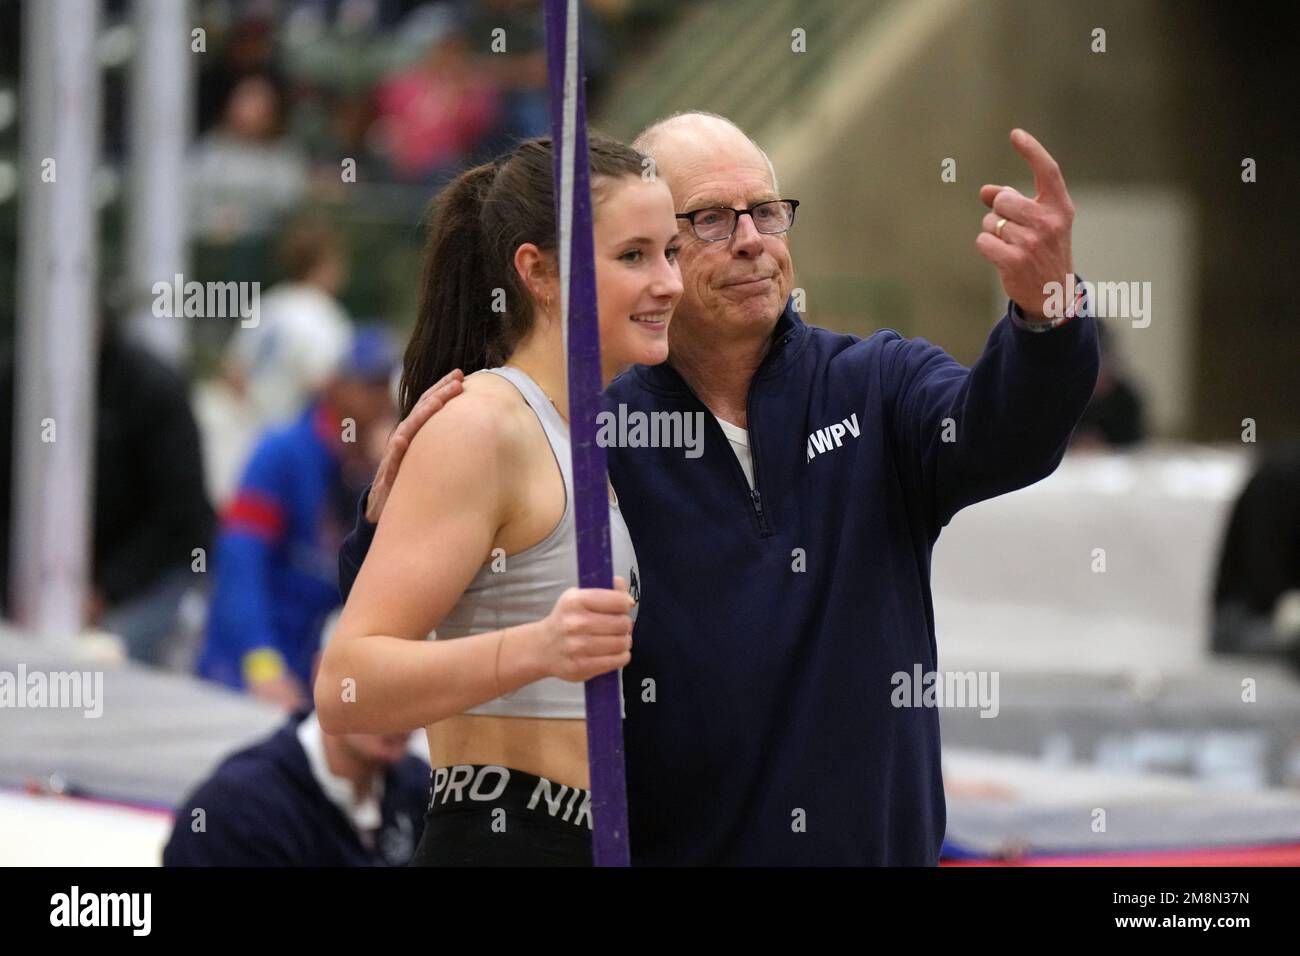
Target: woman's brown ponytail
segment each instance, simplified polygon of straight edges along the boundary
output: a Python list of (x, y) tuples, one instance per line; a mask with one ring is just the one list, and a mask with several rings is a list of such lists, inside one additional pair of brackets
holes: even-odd
[[(525, 140), (498, 160), (468, 169), (443, 189), (436, 199), (425, 250), (417, 319), (405, 355), (400, 394), (401, 416), (406, 418), (423, 392), (451, 370), (460, 367), (467, 375), (484, 368), (502, 365), (532, 326), (534, 311), (533, 298), (512, 264), (518, 246), (531, 242), (543, 250), (555, 250), (555, 219), (550, 138)], [(589, 141), (593, 198), (598, 207), (599, 177), (641, 176), (645, 157), (625, 144), (594, 134)]]

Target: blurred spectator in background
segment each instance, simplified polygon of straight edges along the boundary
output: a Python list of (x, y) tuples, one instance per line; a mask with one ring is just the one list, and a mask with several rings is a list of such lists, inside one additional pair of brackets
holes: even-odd
[[(411, 733), (324, 735), (314, 712), (297, 712), (273, 736), (227, 758), (178, 808), (172, 833), (163, 851), (163, 866), (401, 866), (408, 863), (422, 834), (430, 777), (429, 764), (407, 752)], [(196, 829), (196, 810), (202, 810), (203, 827)]]
[(1231, 515), (1221, 553), (1214, 593), (1214, 621), (1211, 649), (1217, 654), (1243, 654), (1271, 656), (1285, 659), (1300, 671), (1300, 443), (1290, 443), (1265, 456), (1239, 496)]
[(198, 104), (197, 129), (201, 134), (220, 122), (234, 87), (244, 78), (256, 74), (273, 77), (277, 87), (283, 87), (276, 62), (276, 22), (266, 13), (250, 12), (239, 17), (223, 32), (223, 24), (205, 16), (201, 25), (207, 31), (209, 51), (200, 58), (200, 69), (197, 82)]
[[(185, 593), (201, 588), (202, 576), (194, 571), (195, 548), (210, 549), (214, 515), (204, 491), (202, 453), (185, 381), (148, 351), (122, 338), (114, 316), (100, 312), (93, 487), (92, 587), (85, 613), (86, 623), (121, 636), (131, 658), (153, 665), (185, 666), (180, 614)], [(10, 509), (12, 483), (13, 371), (9, 361), (0, 370), (0, 473), (0, 548), (0, 565), (8, 613)]]
[(278, 258), (284, 280), (260, 296), (257, 325), (237, 328), (227, 343), (219, 378), (201, 387), (198, 402), (208, 460), (209, 489), (220, 507), (233, 494), (254, 443), (268, 427), (294, 419), (317, 393), (346, 352), (353, 333), (351, 320), (336, 298), (346, 284), (348, 271), (346, 252), (338, 232), (322, 217), (312, 212), (288, 224), (279, 240)]
[(194, 149), (191, 166), (191, 227), (195, 236), (208, 242), (227, 243), (258, 237), (271, 230), (278, 218), (302, 200), (308, 184), (308, 167), (302, 151), (283, 133), (282, 92), (271, 75), (258, 73), (240, 77), (231, 90), (219, 125), (201, 137)]
[[(544, 27), (540, 0), (479, 0), (466, 7), (466, 33), (473, 48), (504, 94), (500, 133), (510, 141), (549, 133), (549, 98), (547, 82)], [(590, 63), (594, 61), (589, 48), (584, 48), (584, 64), (590, 74)], [(591, 32), (589, 16), (583, 19), (585, 42)], [(497, 144), (501, 150), (509, 147), (509, 141)]]
[(1145, 437), (1142, 396), (1131, 383), (1116, 346), (1113, 334), (1100, 319), (1097, 324), (1099, 335), (1101, 363), (1098, 380), (1092, 397), (1073, 433), (1071, 447), (1077, 449), (1124, 448), (1141, 442)]
[(258, 443), (234, 497), (223, 509), (215, 563), (215, 585), (209, 611), (206, 641), (198, 663), (199, 675), (235, 688), (246, 689), (290, 712), (309, 706), (311, 660), (326, 616), (338, 605), (337, 556), (342, 540), (354, 521), (355, 502), (375, 470), (396, 416), (389, 383), (399, 357), (394, 336), (379, 325), (358, 328), (339, 367), (293, 424), (271, 430)]
[(222, 370), (228, 384), (246, 398), (258, 426), (274, 425), (296, 415), (326, 380), (348, 348), (352, 335), (352, 323), (336, 298), (346, 283), (348, 269), (343, 244), (336, 230), (323, 218), (309, 215), (288, 225), (280, 241), (279, 260), (284, 280), (260, 298), (258, 324), (237, 329), (230, 340)]
[(430, 5), (413, 13), (406, 28), (423, 36), (428, 50), (420, 62), (383, 80), (375, 96), (379, 114), (377, 140), (395, 175), (405, 181), (435, 186), (452, 178), (464, 164), (489, 148), (488, 137), (498, 123), (503, 105), (497, 85), (470, 50), (460, 17), (447, 5)]
[(154, 665), (191, 666), (193, 646), (181, 646), (180, 613), (184, 596), (205, 580), (194, 572), (195, 549), (210, 550), (215, 518), (204, 490), (201, 444), (185, 381), (143, 347), (126, 341), (112, 321), (102, 321), (98, 368), (97, 433), (94, 488), (94, 584), (87, 621), (123, 638), (131, 658)]
[[(549, 96), (547, 83), (544, 24), (541, 0), (472, 0), (461, 4), (470, 45), (504, 94), (500, 131), (504, 139), (493, 144), (492, 154), (507, 149), (515, 140), (548, 134), (549, 130)], [(613, 15), (612, 4), (607, 1), (602, 4), (582, 3), (583, 13), (580, 21), (586, 95), (589, 105), (598, 98), (608, 72), (609, 48), (602, 25), (602, 15)], [(493, 46), (498, 39), (505, 49)]]
[(386, 174), (384, 163), (373, 151), (371, 132), (377, 117), (377, 110), (369, 91), (342, 90), (327, 98), (322, 132), (316, 154), (321, 158), (316, 173), (316, 187), (318, 194), (331, 194), (346, 197), (346, 184), (341, 175), (340, 158), (352, 159), (356, 164), (355, 181), (365, 183), (381, 182)]

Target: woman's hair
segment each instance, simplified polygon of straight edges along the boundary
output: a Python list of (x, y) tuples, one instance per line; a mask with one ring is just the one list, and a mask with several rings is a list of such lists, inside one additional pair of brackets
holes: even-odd
[[(503, 364), (533, 324), (534, 299), (513, 265), (515, 251), (526, 242), (550, 252), (557, 246), (553, 178), (553, 156), (549, 137), (525, 140), (493, 161), (468, 169), (445, 187), (431, 205), (433, 213), (425, 248), (418, 315), (406, 350), (400, 389), (401, 417), (406, 417), (425, 390), (453, 369), (460, 368), (466, 374)], [(642, 174), (644, 155), (622, 143), (593, 133), (589, 142), (593, 202), (599, 201), (600, 179)]]

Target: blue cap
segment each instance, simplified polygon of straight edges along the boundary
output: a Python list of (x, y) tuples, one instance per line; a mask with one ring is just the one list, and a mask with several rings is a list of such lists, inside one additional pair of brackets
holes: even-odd
[(340, 361), (337, 374), (341, 377), (366, 381), (377, 384), (387, 384), (399, 362), (397, 339), (387, 327), (377, 323), (367, 323), (357, 326), (347, 350)]

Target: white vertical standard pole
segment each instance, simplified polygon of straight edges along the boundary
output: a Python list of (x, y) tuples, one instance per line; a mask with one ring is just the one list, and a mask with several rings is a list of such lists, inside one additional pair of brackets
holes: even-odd
[(84, 599), (89, 578), (92, 511), (90, 494), (95, 432), (96, 330), (96, 220), (92, 182), (98, 153), (99, 77), (95, 48), (99, 0), (44, 0), (24, 4), (22, 145), (20, 191), (19, 304), (15, 356), (14, 487), (11, 589), (15, 615), (23, 626), (45, 640), (69, 640), (81, 630)]
[(128, 208), (127, 212), (129, 289), (126, 333), (132, 339), (175, 368), (188, 361), (188, 328), (185, 316), (155, 316), (152, 310), (154, 282), (166, 282), (170, 288), (175, 276), (186, 271), (186, 157), (191, 121), (192, 59), (189, 48), (188, 3), (178, 0), (134, 0), (134, 22), (138, 46), (132, 63), (128, 106), (130, 119)]

